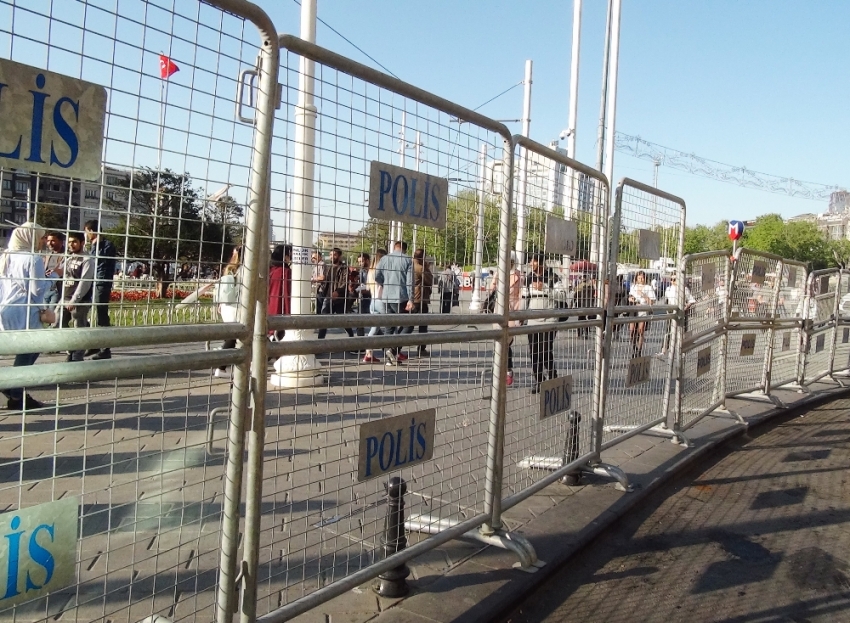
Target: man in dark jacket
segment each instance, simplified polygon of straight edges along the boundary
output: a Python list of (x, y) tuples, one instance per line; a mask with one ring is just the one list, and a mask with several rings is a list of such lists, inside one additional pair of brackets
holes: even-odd
[[(90, 247), (90, 254), (95, 264), (95, 279), (93, 301), (95, 312), (95, 326), (100, 327), (110, 327), (109, 306), (116, 264), (116, 250), (114, 245), (100, 234), (99, 220), (89, 220), (84, 225), (85, 235)], [(91, 355), (93, 360), (111, 359), (111, 352), (109, 348), (102, 349), (91, 349), (85, 352), (86, 357)]]
[[(317, 313), (321, 314), (345, 314), (346, 300), (348, 292), (348, 266), (342, 259), (342, 251), (338, 248), (333, 248), (331, 255), (331, 265), (326, 269), (324, 281), (324, 293), (326, 300), (322, 310)], [(324, 339), (328, 329), (318, 329), (317, 339)], [(350, 328), (345, 328), (346, 333), (350, 336), (354, 337), (354, 331)]]

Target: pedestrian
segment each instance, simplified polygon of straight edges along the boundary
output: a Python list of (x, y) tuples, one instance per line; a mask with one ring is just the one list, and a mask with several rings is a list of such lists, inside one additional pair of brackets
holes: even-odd
[[(229, 261), (222, 271), (222, 275), (217, 282), (208, 284), (199, 290), (199, 295), (214, 287), (213, 302), (218, 305), (219, 314), (223, 322), (236, 323), (238, 316), (238, 303), (241, 280), (242, 245), (238, 245), (233, 250)], [(225, 365), (214, 370), (214, 377), (219, 378), (230, 378), (230, 373)], [(222, 350), (235, 349), (237, 345), (237, 339), (228, 339), (223, 341)]]
[[(351, 294), (358, 303), (358, 314), (371, 314), (372, 292), (368, 284), (371, 261), (369, 253), (363, 252), (357, 257), (358, 265), (358, 279), (356, 287), (351, 284), (354, 290)], [(365, 336), (365, 327), (359, 327), (356, 331), (357, 336)]]
[(326, 303), (326, 285), (325, 281), (326, 267), (322, 254), (315, 250), (311, 257), (313, 265), (311, 277), (311, 285), (315, 290), (316, 314), (322, 314)]
[[(509, 311), (520, 311), (522, 302), (522, 276), (519, 270), (515, 266), (515, 259), (512, 254), (510, 261), (508, 300), (508, 307)], [(507, 359), (506, 384), (509, 386), (513, 384), (514, 377), (513, 368), (513, 355), (512, 344), (514, 340), (513, 336), (509, 336), (508, 340)], [(494, 272), (490, 288), (492, 293), (488, 296), (488, 302), (492, 297), (494, 304), (497, 297), (498, 287), (498, 273)], [(508, 327), (518, 327), (522, 325), (522, 321), (518, 320), (509, 320)], [(491, 308), (488, 313), (493, 313), (495, 308)], [(499, 324), (495, 326), (499, 329)]]
[[(650, 284), (646, 284), (646, 275), (644, 271), (640, 270), (635, 274), (635, 281), (631, 286), (628, 299), (630, 304), (640, 306), (652, 306), (656, 300), (656, 296), (655, 291)], [(632, 358), (641, 357), (645, 339), (644, 335), (646, 328), (646, 321), (641, 322), (635, 322), (630, 325), (630, 338), (632, 349)], [(640, 311), (636, 314), (640, 317), (645, 317), (649, 315), (649, 311)]]
[(445, 268), (440, 275), (438, 284), (441, 300), (441, 314), (449, 314), (453, 305), (453, 301), (458, 298), (458, 293), (459, 286), (457, 282), (456, 276), (452, 268), (450, 263), (446, 263)]
[[(48, 231), (46, 237), (46, 241), (48, 252), (44, 257), (45, 273), (48, 276), (53, 274), (55, 268), (62, 266), (65, 260), (65, 234), (58, 231)], [(50, 287), (45, 296), (45, 304), (47, 308), (53, 310), (55, 314), (61, 300), (61, 280), (55, 279), (51, 281)]]
[[(326, 268), (323, 282), (325, 301), (319, 314), (346, 314), (346, 302), (348, 295), (348, 268), (342, 257), (342, 251), (338, 248), (334, 248), (331, 253), (331, 264)], [(327, 332), (327, 328), (320, 328), (318, 332), (317, 339), (325, 339)], [(345, 328), (346, 333), (351, 337), (355, 336), (352, 328)]]
[[(67, 246), (68, 254), (62, 267), (54, 269), (54, 273), (63, 276), (62, 297), (58, 325), (62, 328), (70, 328), (72, 321), (75, 328), (89, 328), (88, 316), (91, 309), (93, 284), (95, 275), (95, 264), (92, 257), (84, 252), (85, 236), (82, 232), (70, 232), (67, 236)], [(84, 350), (72, 350), (67, 353), (66, 362), (76, 362), (84, 360)]]
[[(550, 293), (559, 279), (550, 268), (545, 267), (542, 254), (534, 253), (531, 257), (529, 272), (525, 275), (524, 284), (526, 291), (525, 296), (528, 310), (554, 309), (554, 301)], [(540, 385), (543, 381), (543, 370), (547, 369), (549, 380), (557, 378), (557, 373), (554, 362), (554, 344), (555, 332), (550, 330), (544, 330), (537, 333), (528, 334), (534, 380), (531, 393), (536, 395), (540, 390)], [(552, 322), (553, 318), (533, 319), (528, 321), (528, 325), (539, 325), (544, 326)]]
[[(384, 302), (382, 299), (382, 286), (378, 285), (376, 281), (376, 268), (382, 258), (387, 255), (387, 250), (382, 248), (377, 250), (374, 263), (367, 271), (366, 285), (370, 292), (370, 313), (377, 315), (385, 312)], [(366, 349), (362, 363), (375, 363), (380, 360), (374, 355), (373, 349)], [(368, 336), (372, 337), (382, 333), (381, 327), (377, 326), (371, 326)]]
[[(43, 323), (51, 323), (51, 314), (45, 303), (45, 296), (51, 285), (51, 280), (45, 276), (44, 263), (40, 253), (46, 237), (45, 230), (33, 223), (27, 222), (13, 229), (7, 247), (0, 255), (0, 331), (32, 330), (42, 328)], [(25, 392), (23, 388), (3, 389), (8, 409), (28, 411), (46, 406)], [(24, 353), (15, 355), (13, 367), (33, 366), (40, 353)]]
[[(116, 249), (112, 242), (103, 237), (100, 231), (100, 225), (98, 220), (90, 220), (84, 223), (84, 227), (86, 238), (89, 244), (89, 253), (93, 260), (95, 281), (94, 286), (93, 301), (95, 313), (95, 327), (110, 327), (109, 307), (116, 265)], [(85, 356), (90, 356), (94, 360), (111, 359), (111, 350), (106, 348), (86, 350)]]
[[(691, 308), (697, 303), (689, 288), (685, 285), (684, 289), (685, 305), (682, 311), (683, 319), (683, 330), (687, 333), (690, 312)], [(677, 285), (677, 276), (673, 275), (670, 280), (672, 284), (667, 287), (664, 294), (667, 305), (677, 306), (679, 302), (679, 295)], [(673, 326), (671, 322), (665, 336), (661, 351), (656, 355), (662, 357), (666, 355), (670, 346), (672, 332)]]
[[(403, 252), (403, 245), (402, 241), (396, 241), (392, 252), (381, 259), (378, 264), (374, 281), (382, 288), (382, 298), (386, 314), (397, 314), (409, 311), (414, 307), (411, 299), (414, 283), (414, 275), (412, 259)], [(408, 358), (397, 348), (387, 348), (386, 353), (386, 366), (394, 366)], [(388, 327), (387, 332), (391, 335), (400, 332), (401, 328), (397, 327)]]
[[(267, 310), (268, 315), (291, 315), (291, 261), (292, 245), (277, 245), (272, 252), (270, 260), (269, 281), (268, 287), (269, 291)], [(274, 340), (281, 341), (285, 335), (285, 330), (273, 332)]]
[[(425, 314), (429, 313), (429, 305), (433, 287), (433, 275), (430, 269), (424, 261), (424, 249), (419, 248), (414, 253), (413, 260), (414, 276), (413, 299), (413, 305), (411, 309), (411, 313), (418, 314)], [(430, 355), (425, 344), (420, 344), (418, 348), (418, 354), (422, 357), (429, 357)], [(428, 329), (427, 325), (420, 325), (418, 328), (418, 334), (427, 334)], [(404, 329), (404, 333), (413, 333), (413, 326)]]

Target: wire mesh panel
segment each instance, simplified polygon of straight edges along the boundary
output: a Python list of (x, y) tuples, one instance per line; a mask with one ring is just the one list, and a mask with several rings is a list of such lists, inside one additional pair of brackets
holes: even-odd
[[(526, 325), (513, 331), (510, 363), (512, 385), (507, 390), (504, 495), (516, 494), (556, 469), (592, 453), (593, 420), (598, 410), (596, 394), (602, 338), (603, 265), (599, 253), (602, 223), (608, 204), (608, 186), (599, 172), (565, 158), (565, 154), (521, 138), (515, 157), (518, 168), (525, 167), (515, 186), (517, 230), (513, 254), (512, 280), (515, 284), (511, 308), (521, 316), (527, 312), (538, 317), (513, 320), (511, 325)], [(545, 399), (553, 393), (548, 388), (566, 378), (571, 379), (571, 402), (554, 415), (548, 413)]]
[(728, 287), (729, 257), (724, 251), (700, 254), (693, 256), (685, 256), (683, 274), (685, 286), (684, 295), (684, 308), (683, 336), (685, 340), (695, 339), (716, 330), (724, 324), (724, 312), (728, 297)]
[(681, 294), (692, 294), (689, 285), (682, 292), (678, 283), (684, 236), (685, 205), (683, 200), (627, 178), (619, 186), (616, 201), (612, 250), (616, 249), (616, 262), (611, 262), (611, 295), (610, 300), (613, 326), (607, 374), (605, 417), (605, 442), (610, 445), (614, 439), (666, 421), (669, 392), (672, 386), (673, 364), (675, 355), (674, 320)]
[[(259, 509), (258, 615), (273, 611), (384, 559), (387, 482), (397, 476), (406, 482), (405, 502), (412, 543), (469, 518), (484, 520), (486, 463), (493, 382), (493, 314), (459, 315), (476, 297), (479, 309), (493, 311), (486, 302), (494, 282), (480, 276), (496, 266), (500, 213), (508, 174), (502, 166), (507, 129), (500, 135), (495, 121), (485, 126), (445, 107), (434, 97), (381, 76), (317, 47), (284, 37), (281, 64), (282, 102), (275, 121), (271, 192), (273, 238), (289, 280), (277, 313), (297, 315), (274, 352), (283, 354), (275, 363), (267, 403), (269, 412), (262, 465), (264, 479), (261, 498), (248, 497), (247, 505)], [(405, 420), (398, 428), (361, 447), (359, 438), (374, 426), (390, 426), (396, 417)], [(464, 290), (470, 271), (479, 274), (473, 289)], [(424, 315), (406, 322), (397, 315), (408, 311)], [(424, 457), (425, 434), (435, 435)], [(481, 262), (476, 270), (476, 238)], [(371, 458), (376, 466), (360, 468)]]
[(723, 394), (722, 337), (717, 337), (702, 343), (690, 344), (683, 348), (681, 356), (681, 370), (678, 389), (681, 394), (678, 418), (678, 427), (683, 431), (723, 403)]
[[(805, 305), (806, 286), (808, 275), (807, 267), (801, 263), (783, 259), (783, 276), (780, 287), (776, 311), (776, 324), (774, 328), (773, 343), (770, 366), (770, 387), (778, 387), (796, 381), (801, 335), (802, 318)], [(790, 319), (796, 319), (795, 324), (787, 324)]]
[(765, 358), (770, 337), (770, 332), (766, 329), (755, 327), (729, 329), (728, 333), (726, 365), (726, 396), (763, 389), (762, 384)]
[(832, 367), (833, 372), (843, 371), (850, 367), (850, 274), (845, 271), (841, 271), (840, 278), (840, 283), (838, 313), (836, 331), (836, 344)]
[(840, 291), (841, 274), (838, 269), (826, 269), (812, 272), (809, 276), (807, 286), (807, 296), (802, 305), (802, 313), (807, 331), (803, 357), (803, 383), (809, 384), (830, 373), (830, 366), (836, 335), (836, 310), (840, 303)]
[[(44, 105), (42, 120), (65, 135), (88, 115), (87, 100), (58, 99), (55, 74), (104, 86), (107, 96), (100, 172), (95, 181), (64, 178), (61, 172), (37, 173), (29, 165), (2, 169), (2, 216), (15, 223), (36, 222), (54, 238), (48, 254), (32, 261), (50, 274), (31, 275), (32, 306), (57, 309), (56, 328), (4, 333), (1, 383), (11, 406), (2, 419), (4, 521), (29, 539), (36, 529), (34, 556), (23, 555), (15, 598), (0, 602), (2, 620), (138, 621), (158, 613), (177, 621), (213, 620), (221, 548), (232, 365), (246, 360), (244, 348), (207, 352), (207, 342), (232, 346), (246, 335), (239, 325), (217, 326), (216, 302), (236, 309), (238, 294), (226, 299), (213, 282), (227, 269), (238, 286), (238, 256), (232, 252), (242, 236), (255, 129), (232, 118), (239, 72), (254, 69), (258, 40), (254, 26), (201, 2), (108, 1), (15, 3), (0, 0), (0, 57), (45, 72), (31, 85)], [(74, 533), (55, 554), (35, 520), (62, 503)], [(211, 285), (193, 304), (177, 305), (202, 282)], [(43, 143), (44, 161), (64, 159)], [(22, 135), (24, 142), (37, 141), (36, 131)], [(5, 129), (11, 125), (8, 109), (3, 110)], [(44, 354), (33, 364), (32, 350)]]
[(776, 314), (776, 290), (781, 264), (780, 257), (743, 248), (736, 254), (731, 287), (731, 303), (730, 322), (753, 320), (771, 320)]
[(778, 387), (796, 381), (797, 377), (797, 369), (801, 336), (801, 328), (797, 326), (789, 326), (785, 325), (775, 328), (773, 342), (773, 350), (771, 366), (771, 387)]

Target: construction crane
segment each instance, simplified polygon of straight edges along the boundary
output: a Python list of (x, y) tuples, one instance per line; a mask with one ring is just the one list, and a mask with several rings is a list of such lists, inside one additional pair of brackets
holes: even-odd
[(730, 165), (707, 159), (649, 142), (636, 136), (615, 132), (615, 150), (652, 162), (657, 166), (669, 166), (699, 176), (773, 193), (814, 200), (828, 200), (833, 192), (843, 190), (842, 187), (809, 182), (752, 171), (744, 167)]

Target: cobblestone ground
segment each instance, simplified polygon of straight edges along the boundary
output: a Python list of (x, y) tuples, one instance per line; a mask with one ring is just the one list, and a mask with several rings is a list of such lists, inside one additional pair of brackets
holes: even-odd
[(850, 399), (841, 399), (804, 413), (782, 418), (733, 442), (707, 466), (703, 465), (658, 492), (612, 530), (571, 561), (504, 620), (513, 623), (549, 621), (660, 622), (683, 621), (765, 622), (770, 621), (807, 622), (850, 621), (850, 491), (848, 487), (850, 460)]

